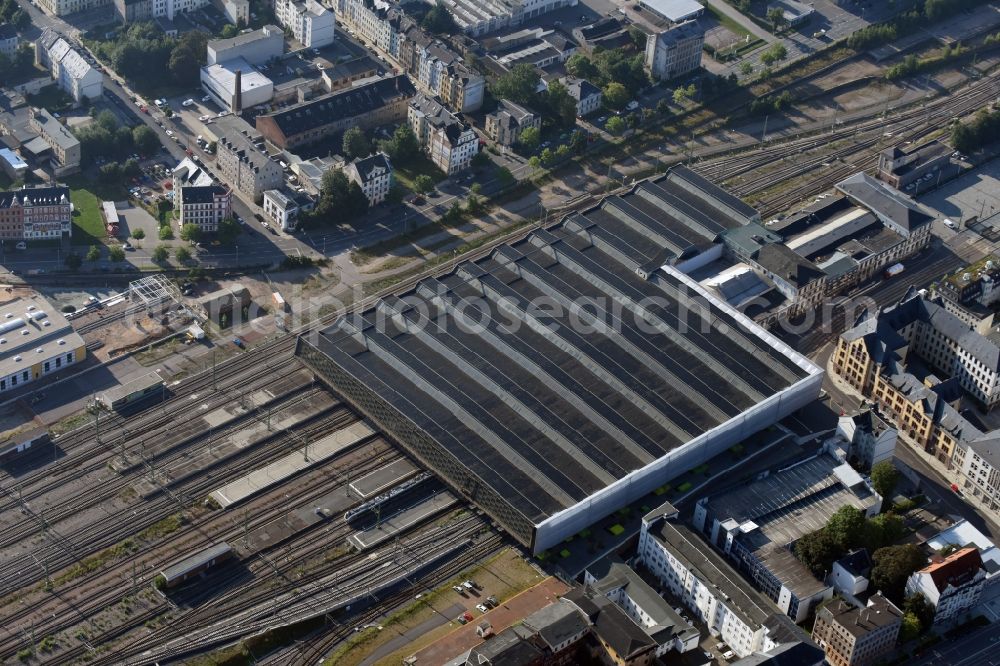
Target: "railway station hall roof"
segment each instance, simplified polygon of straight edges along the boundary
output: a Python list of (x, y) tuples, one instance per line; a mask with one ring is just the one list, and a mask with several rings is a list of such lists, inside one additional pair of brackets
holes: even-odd
[[(628, 195), (607, 198), (601, 205), (494, 249), (488, 256), (460, 264), (451, 272), (423, 280), (406, 293), (386, 297), (369, 307), (344, 316), (322, 332), (300, 338), (298, 354), (361, 411), (473, 501), (494, 497), (505, 504), (507, 515), (493, 515), (523, 541), (530, 538), (513, 523), (533, 525), (586, 502), (609, 487), (631, 483), (638, 472), (692, 441), (820, 371), (673, 268), (658, 269), (672, 253), (676, 210), (650, 203), (652, 193), (669, 183), (687, 226), (704, 234), (717, 234), (744, 212), (700, 181), (687, 187), (665, 176), (636, 186)], [(594, 211), (615, 211), (594, 220)], [(646, 203), (628, 205), (630, 196)]]

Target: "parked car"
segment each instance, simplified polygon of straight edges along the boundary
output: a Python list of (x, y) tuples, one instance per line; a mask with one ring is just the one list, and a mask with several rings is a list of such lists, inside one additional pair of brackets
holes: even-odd
[(232, 341), (234, 345), (235, 345), (241, 349), (245, 349), (245, 342), (239, 337), (235, 337)]
[(957, 229), (957, 225), (952, 220), (945, 218), (943, 222), (945, 226), (951, 229)]
[(190, 107), (194, 105), (195, 104), (195, 100), (188, 98), (190, 99), (187, 99), (182, 102), (182, 106), (186, 107)]
[(476, 604), (476, 609), (480, 611), (482, 613), (486, 613), (490, 610), (483, 604)]
[(456, 620), (459, 624), (463, 625), (467, 624), (467, 620), (464, 618), (465, 617), (461, 615), (456, 618)]
[(461, 586), (459, 585), (455, 585), (451, 587), (454, 591), (460, 594), (465, 594), (465, 589)]

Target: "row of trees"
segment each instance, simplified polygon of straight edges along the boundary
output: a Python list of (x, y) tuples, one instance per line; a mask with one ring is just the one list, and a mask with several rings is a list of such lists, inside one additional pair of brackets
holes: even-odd
[(1000, 139), (1000, 111), (992, 111), (982, 108), (971, 121), (965, 124), (957, 123), (953, 125), (951, 135), (952, 144), (956, 150), (963, 152), (972, 152), (979, 148), (990, 144)]
[[(403, 124), (396, 128), (392, 136), (387, 139), (379, 140), (374, 147), (389, 156), (394, 162), (403, 163), (417, 156), (420, 152), (420, 145), (415, 135), (409, 125)], [(364, 131), (358, 127), (352, 127), (345, 131), (342, 138), (342, 152), (345, 158), (350, 159), (365, 158), (373, 153), (373, 144)]]
[(650, 82), (643, 63), (643, 53), (629, 48), (605, 49), (598, 47), (589, 55), (577, 53), (572, 56), (566, 61), (566, 69), (573, 76), (586, 79), (602, 89), (612, 82), (621, 83), (632, 98), (641, 90), (648, 86)]
[(105, 110), (96, 115), (93, 123), (74, 131), (81, 144), (81, 158), (84, 166), (89, 166), (99, 157), (112, 160), (122, 158), (135, 153), (143, 155), (152, 155), (160, 148), (160, 142), (154, 131), (143, 123), (134, 127), (121, 127), (117, 117), (110, 111)]
[(319, 200), (313, 210), (302, 215), (301, 221), (303, 225), (308, 226), (353, 220), (367, 212), (368, 206), (368, 200), (358, 184), (352, 181), (339, 169), (329, 169), (323, 176)]
[(911, 10), (902, 13), (892, 20), (885, 23), (872, 24), (855, 32), (847, 38), (847, 46), (857, 50), (862, 50), (885, 44), (923, 27), (926, 23), (935, 23), (965, 10), (983, 3), (983, 0), (917, 0)]
[(498, 100), (505, 99), (529, 107), (548, 121), (563, 129), (575, 126), (576, 112), (576, 102), (569, 94), (565, 86), (558, 82), (551, 83), (546, 91), (538, 93), (541, 80), (537, 70), (530, 64), (523, 63), (514, 66), (510, 71), (496, 79), (491, 86), (492, 96)]
[(959, 43), (954, 46), (946, 46), (940, 56), (922, 59), (913, 54), (908, 55), (900, 62), (888, 68), (883, 76), (891, 81), (911, 76), (930, 69), (935, 68), (947, 62), (964, 54), (966, 50)]
[(198, 30), (187, 32), (179, 37), (169, 37), (152, 22), (141, 22), (130, 25), (119, 33), (113, 40), (92, 43), (91, 48), (110, 64), (114, 70), (134, 83), (137, 88), (144, 90), (169, 82), (184, 86), (194, 86), (198, 84), (200, 68), (206, 63), (206, 48), (208, 35)]
[(834, 562), (852, 549), (863, 547), (872, 552), (893, 543), (903, 536), (903, 524), (899, 517), (891, 513), (879, 515), (871, 519), (866, 518), (863, 512), (852, 506), (844, 506), (835, 513), (824, 527), (799, 539), (795, 546), (795, 555), (818, 577), (825, 576), (830, 570)]

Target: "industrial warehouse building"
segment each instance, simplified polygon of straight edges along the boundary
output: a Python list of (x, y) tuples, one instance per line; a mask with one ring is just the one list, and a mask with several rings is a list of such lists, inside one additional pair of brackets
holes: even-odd
[(79, 362), (86, 357), (85, 341), (72, 328), (66, 318), (41, 297), (36, 297), (13, 300), (0, 307), (0, 394)]
[(626, 197), (611, 197), (593, 210), (576, 214), (439, 277), (426, 279), (404, 295), (388, 297), (298, 341), (297, 354), (341, 395), (464, 496), (484, 508), (517, 539), (537, 553), (552, 546), (817, 398), (823, 371), (689, 279), (678, 267), (725, 228), (757, 218), (753, 209), (682, 167), (670, 174), (638, 186)]

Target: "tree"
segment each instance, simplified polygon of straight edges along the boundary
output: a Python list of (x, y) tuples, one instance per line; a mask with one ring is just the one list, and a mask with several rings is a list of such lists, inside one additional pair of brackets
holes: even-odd
[(137, 228), (131, 231), (131, 238), (138, 240), (142, 240), (145, 236), (145, 231), (141, 228)]
[(81, 266), (83, 261), (80, 255), (75, 252), (70, 252), (66, 257), (64, 261), (66, 265), (70, 270), (74, 271), (78, 270)]
[(208, 35), (198, 30), (192, 30), (183, 34), (178, 40), (170, 53), (168, 64), (168, 69), (175, 82), (179, 84), (196, 84), (200, 74), (200, 68), (206, 64)]
[(100, 166), (99, 171), (101, 180), (107, 183), (113, 183), (122, 180), (122, 170), (120, 165), (116, 162), (110, 162)]
[(502, 187), (507, 187), (513, 184), (515, 180), (514, 176), (508, 168), (504, 167), (501, 167), (497, 170), (496, 175), (497, 179)]
[(137, 152), (141, 155), (152, 155), (160, 148), (160, 142), (155, 132), (145, 124), (141, 124), (131, 129), (132, 133), (133, 144)]
[(745, 76), (749, 76), (753, 71), (753, 67), (752, 63), (748, 61), (744, 61), (740, 66), (741, 73)]
[(566, 71), (574, 77), (591, 80), (596, 79), (599, 73), (596, 67), (588, 56), (578, 53), (571, 56), (566, 62)]
[(656, 109), (656, 113), (662, 117), (667, 117), (671, 112), (671, 108), (668, 101), (665, 99), (661, 99), (657, 102)]
[(540, 80), (539, 74), (532, 64), (522, 63), (515, 66), (508, 72), (495, 80), (492, 87), (493, 96), (498, 99), (506, 99), (519, 104), (528, 104), (536, 98)]
[(565, 128), (571, 128), (575, 126), (577, 109), (576, 102), (569, 93), (565, 85), (557, 81), (550, 83), (546, 96), (546, 105), (552, 114), (559, 119), (559, 124)]
[(414, 133), (408, 124), (401, 124), (396, 129), (393, 134), (392, 138), (380, 142), (379, 146), (381, 150), (394, 160), (405, 161), (420, 152), (420, 145)]
[(181, 226), (180, 236), (182, 240), (190, 242), (197, 242), (201, 235), (201, 229), (195, 224), (188, 223)]
[(424, 194), (431, 192), (434, 188), (434, 180), (429, 176), (425, 174), (419, 174), (413, 181), (414, 186), (419, 193)]
[(151, 254), (152, 261), (158, 264), (162, 264), (166, 261), (169, 255), (169, 250), (166, 245), (160, 244), (155, 247)]
[(98, 261), (101, 256), (100, 248), (96, 245), (91, 245), (85, 257), (87, 261), (94, 262)]
[(619, 110), (623, 109), (629, 102), (629, 94), (624, 85), (616, 81), (612, 81), (605, 86), (603, 90), (603, 102), (609, 109)]
[(935, 609), (929, 602), (923, 594), (918, 592), (905, 598), (902, 608), (906, 614), (911, 614), (917, 618), (923, 627), (930, 627), (933, 623), (935, 615)]
[(675, 104), (682, 105), (688, 97), (688, 93), (686, 88), (680, 87), (674, 90), (672, 94), (672, 98)]
[[(137, 160), (130, 158), (125, 161), (126, 162), (122, 165), (121, 172), (122, 177), (127, 179), (138, 177), (142, 172), (139, 164)], [(130, 137), (131, 133), (129, 133)]]
[(917, 546), (910, 544), (883, 547), (877, 550), (872, 554), (873, 566), (870, 580), (874, 589), (881, 590), (885, 596), (897, 604), (902, 601), (906, 581), (912, 573), (926, 564), (926, 559), (921, 550)]
[(586, 150), (587, 146), (587, 136), (583, 131), (577, 130), (572, 134), (569, 146), (572, 152), (579, 155), (583, 154)]
[(522, 147), (525, 152), (532, 153), (538, 148), (541, 138), (541, 133), (539, 128), (535, 127), (528, 127), (521, 131), (518, 142)]
[(832, 515), (824, 529), (835, 543), (843, 550), (847, 550), (861, 544), (866, 535), (866, 517), (862, 511), (851, 505), (844, 505)]
[(877, 493), (888, 503), (894, 492), (899, 480), (899, 472), (890, 460), (883, 460), (872, 466), (871, 473), (871, 478), (872, 484)]
[(325, 173), (322, 180), (320, 198), (315, 208), (302, 220), (307, 223), (328, 223), (334, 221), (351, 220), (364, 214), (368, 208), (368, 200), (358, 184), (348, 179), (341, 169), (332, 169)]
[(160, 226), (158, 232), (158, 236), (160, 240), (169, 240), (174, 238), (174, 237), (171, 225), (168, 223)]
[(571, 153), (569, 145), (561, 144), (556, 149), (555, 153), (555, 157), (557, 161), (562, 161), (567, 160)]
[(476, 153), (476, 154), (471, 161), (471, 166), (475, 169), (482, 169), (490, 165), (492, 161), (486, 153), (481, 151)]
[(426, 30), (432, 33), (446, 35), (455, 34), (459, 32), (458, 27), (451, 13), (445, 4), (441, 0), (437, 0), (434, 6), (427, 13), (421, 22), (421, 26)]
[(536, 170), (542, 167), (541, 160), (538, 156), (532, 156), (528, 161), (529, 166)]
[(645, 49), (648, 37), (646, 32), (645, 32), (636, 25), (631, 25), (628, 31), (629, 36), (636, 48), (641, 50)]
[(124, 261), (125, 257), (125, 252), (122, 246), (114, 245), (109, 247), (109, 257), (110, 261), (115, 262), (119, 262)]
[(175, 257), (177, 261), (183, 264), (187, 263), (192, 260), (192, 255), (190, 251), (187, 247), (181, 246), (175, 249)]
[(905, 531), (902, 519), (894, 513), (884, 513), (867, 522), (866, 529), (866, 534), (863, 544), (871, 552), (879, 548), (890, 545), (900, 540), (904, 536)]
[(342, 142), (342, 150), (346, 158), (351, 159), (363, 158), (369, 155), (371, 151), (370, 144), (363, 130), (356, 126), (350, 128), (344, 132)]
[(916, 639), (920, 636), (922, 629), (921, 622), (916, 616), (911, 613), (905, 613), (902, 619), (902, 624), (900, 629), (899, 638), (899, 643), (906, 643)]
[(542, 150), (539, 156), (542, 164), (547, 167), (551, 165), (554, 161), (554, 154), (548, 147)]
[(767, 10), (766, 19), (772, 24), (772, 32), (778, 32), (780, 28), (784, 27), (787, 23), (782, 9), (778, 7), (773, 7)]
[(241, 233), (241, 228), (237, 221), (232, 217), (227, 217), (220, 221), (216, 234), (217, 238), (224, 244), (232, 244)]
[(618, 136), (625, 132), (626, 124), (624, 120), (617, 116), (613, 116), (606, 121), (605, 129), (614, 136)]
[(760, 60), (765, 65), (769, 67), (779, 61), (784, 59), (787, 55), (787, 49), (782, 43), (776, 42), (761, 54)]
[(19, 32), (23, 32), (27, 27), (31, 25), (31, 19), (27, 12), (19, 9), (12, 14), (11, 21), (18, 31)]
[(228, 23), (223, 26), (219, 36), (224, 39), (229, 39), (237, 36), (238, 32), (238, 27), (232, 24)]
[(818, 577), (823, 576), (831, 570), (832, 565), (842, 554), (840, 547), (824, 528), (805, 535), (796, 542), (794, 549), (796, 557), (801, 561)]

